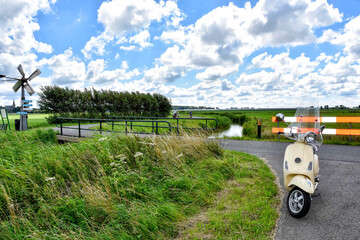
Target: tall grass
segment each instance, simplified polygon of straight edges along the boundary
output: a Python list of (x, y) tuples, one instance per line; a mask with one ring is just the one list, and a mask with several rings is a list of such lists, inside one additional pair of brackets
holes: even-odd
[[(212, 203), (217, 192), (221, 190), (228, 180), (244, 171), (236, 159), (224, 157), (223, 151), (217, 143), (190, 136), (184, 135), (180, 138), (171, 136), (152, 138), (125, 137), (120, 135), (95, 137), (76, 144), (59, 145), (55, 143), (53, 131), (29, 131), (25, 133), (0, 134), (0, 239), (22, 239), (26, 238), (47, 239), (169, 239), (178, 235), (178, 223), (193, 215)], [(267, 181), (272, 180), (271, 175), (265, 177)], [(248, 170), (252, 173), (256, 170), (252, 167)]]

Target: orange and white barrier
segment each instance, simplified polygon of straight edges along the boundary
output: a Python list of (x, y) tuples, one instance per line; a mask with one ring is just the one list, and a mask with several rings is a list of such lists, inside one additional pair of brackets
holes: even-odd
[[(360, 123), (360, 117), (285, 117), (284, 121), (287, 122), (313, 122), (318, 121), (326, 123)], [(272, 122), (277, 122), (276, 117), (272, 117)]]
[[(360, 117), (285, 117), (284, 121), (287, 122), (315, 122), (320, 120), (321, 123), (360, 123)], [(330, 129), (325, 128), (323, 132), (323, 134), (330, 135), (345, 135), (356, 136), (356, 135), (360, 136), (360, 129)], [(289, 128), (283, 128), (277, 127), (279, 128), (272, 128), (272, 133), (277, 133), (281, 132), (286, 133), (290, 133), (291, 129)], [(310, 129), (304, 128), (299, 132), (304, 133), (310, 131), (314, 131), (314, 129)], [(272, 122), (277, 122), (276, 117), (272, 117)], [(292, 129), (292, 130), (293, 134), (294, 133), (299, 131), (296, 129)], [(351, 128), (351, 124), (350, 127)]]
[[(326, 129), (325, 127), (322, 134), (331, 135), (350, 135), (354, 136), (356, 135), (360, 135), (360, 129)], [(281, 132), (286, 133), (290, 133), (291, 128), (272, 128), (272, 133), (276, 133)], [(314, 129), (303, 129), (302, 128), (301, 133), (304, 133), (308, 131), (306, 130), (313, 131), (314, 131)], [(292, 132), (294, 133), (298, 132), (293, 130)]]

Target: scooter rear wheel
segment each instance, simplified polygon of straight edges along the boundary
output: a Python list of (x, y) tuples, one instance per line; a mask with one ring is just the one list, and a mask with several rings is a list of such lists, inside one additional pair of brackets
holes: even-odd
[(308, 212), (310, 208), (311, 204), (311, 199), (310, 194), (297, 187), (295, 187), (289, 192), (287, 200), (287, 207), (289, 212), (293, 217), (298, 218), (304, 217)]

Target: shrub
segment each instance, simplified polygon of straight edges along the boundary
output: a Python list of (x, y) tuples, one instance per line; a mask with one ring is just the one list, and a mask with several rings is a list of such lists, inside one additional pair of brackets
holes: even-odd
[[(230, 126), (232, 122), (231, 121), (228, 117), (224, 116), (215, 116), (215, 118), (216, 118), (218, 122), (218, 127), (216, 128), (220, 130), (227, 129), (230, 127)], [(213, 128), (215, 128), (215, 124), (217, 124), (213, 121), (211, 121), (210, 126)]]
[(255, 118), (251, 118), (250, 120), (244, 123), (243, 128), (243, 134), (245, 137), (249, 137), (253, 138), (257, 137), (257, 119)]

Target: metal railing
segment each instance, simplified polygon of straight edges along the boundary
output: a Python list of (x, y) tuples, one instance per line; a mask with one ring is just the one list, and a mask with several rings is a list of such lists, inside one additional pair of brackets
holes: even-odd
[[(176, 126), (171, 126), (172, 129), (176, 129), (178, 133), (180, 128), (186, 130), (210, 130), (214, 131), (218, 127), (218, 123), (217, 119), (213, 118), (202, 118), (198, 117), (188, 118), (182, 118), (162, 117), (148, 117), (128, 116), (109, 116), (110, 119), (118, 119), (116, 120), (123, 119), (142, 119), (157, 120), (161, 119), (162, 120), (171, 120), (176, 121)], [(179, 126), (179, 122), (184, 121), (188, 121), (186, 120), (195, 121), (205, 121), (204, 126), (204, 127), (195, 128), (193, 127), (187, 127)], [(215, 127), (211, 127), (207, 124), (212, 121), (216, 122), (215, 123)]]
[[(148, 134), (170, 134), (174, 128), (178, 134), (180, 129), (197, 130), (214, 130), (217, 128), (218, 124), (217, 120), (213, 118), (169, 118), (147, 117), (116, 116), (111, 116), (111, 119), (102, 119), (80, 118), (70, 118), (58, 117), (56, 123), (56, 127), (60, 128), (60, 135), (75, 136), (82, 137), (82, 130), (85, 131), (109, 132), (122, 133), (129, 134), (127, 133)], [(205, 121), (204, 127), (200, 128), (188, 127), (183, 127), (179, 126), (179, 120), (196, 120)], [(151, 128), (151, 132), (135, 131), (134, 128)], [(215, 121), (215, 128), (208, 127), (208, 121)], [(176, 126), (172, 126), (170, 122), (165, 120), (170, 120), (176, 120)], [(64, 133), (64, 129), (70, 129), (75, 131), (67, 134)], [(106, 127), (104, 128), (104, 124), (111, 125), (111, 130), (107, 130)], [(169, 129), (166, 132), (160, 131), (162, 129)], [(78, 125), (69, 125), (71, 123), (75, 123)], [(151, 125), (145, 125), (145, 123), (151, 123)], [(119, 128), (123, 128), (123, 131), (117, 129)], [(97, 125), (99, 128), (98, 130)]]
[[(75, 132), (78, 137), (82, 137), (81, 130), (87, 131), (108, 132), (124, 133), (127, 135), (128, 133), (151, 134), (151, 133), (160, 134), (159, 130), (164, 128), (168, 129), (168, 133), (171, 133), (171, 125), (168, 121), (154, 120), (136, 120), (114, 119), (101, 119), (79, 118), (66, 118), (58, 117), (56, 123), (56, 127), (60, 128), (60, 135), (64, 135), (75, 136)], [(139, 132), (133, 131), (133, 127), (151, 127), (153, 132)], [(108, 124), (111, 123), (113, 129), (109, 130), (104, 129), (103, 124)], [(70, 134), (64, 134), (64, 129), (70, 129), (77, 131)], [(124, 127), (124, 131), (114, 130), (115, 125)], [(152, 125), (144, 125), (140, 123), (152, 122)], [(76, 127), (73, 125), (69, 126), (66, 126), (70, 123), (77, 123)], [(167, 125), (168, 126), (161, 126), (160, 123)], [(99, 129), (96, 128), (98, 123), (99, 125)], [(92, 124), (90, 123), (96, 123), (96, 125)]]

